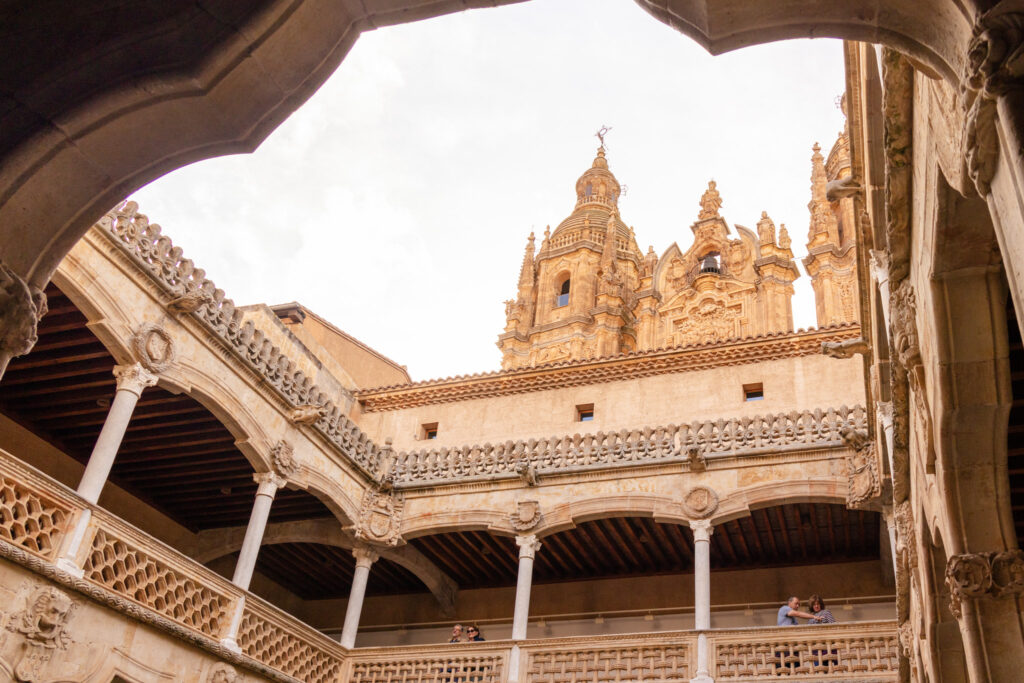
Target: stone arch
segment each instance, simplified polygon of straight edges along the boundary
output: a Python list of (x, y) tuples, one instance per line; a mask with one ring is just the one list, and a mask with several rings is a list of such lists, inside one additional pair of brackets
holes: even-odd
[[(45, 8), (21, 12), (1, 42), (4, 62), (20, 66), (10, 90), (19, 93), (18, 100), (8, 99), (0, 150), (0, 251), (13, 272), (40, 289), (73, 244), (104, 211), (127, 193), (176, 168), (212, 156), (251, 151), (318, 88), (338, 66), (362, 30), (464, 10), (466, 3), (411, 0), (398, 4), (369, 0), (358, 7), (320, 0), (299, 3), (271, 0), (253, 8), (223, 7), (199, 13), (189, 6), (168, 6), (106, 48), (100, 60), (93, 52), (101, 38), (95, 28), (70, 15), (64, 25), (44, 20)], [(636, 0), (651, 15), (688, 36), (714, 54), (781, 39), (824, 36), (883, 43), (897, 47), (953, 82), (961, 71), (973, 24), (967, 10), (953, 0), (909, 4), (895, 0), (858, 0), (852, 3), (794, 2), (767, 6), (760, 2), (732, 3)], [(66, 49), (41, 51), (30, 27), (45, 24)], [(104, 17), (104, 25), (133, 16), (128, 5), (124, 17)]]

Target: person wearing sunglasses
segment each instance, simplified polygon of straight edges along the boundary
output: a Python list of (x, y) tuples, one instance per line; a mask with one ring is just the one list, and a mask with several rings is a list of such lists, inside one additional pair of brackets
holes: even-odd
[(467, 630), (468, 642), (481, 642), (485, 641), (485, 640), (480, 633), (479, 628), (475, 625), (470, 625)]

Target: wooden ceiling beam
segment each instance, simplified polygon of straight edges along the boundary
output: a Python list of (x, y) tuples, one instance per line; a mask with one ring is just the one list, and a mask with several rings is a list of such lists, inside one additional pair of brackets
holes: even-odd
[[(600, 523), (601, 519), (591, 522), (585, 522), (577, 527), (592, 550), (598, 550), (603, 556), (613, 558), (621, 568), (628, 570), (631, 566), (631, 562), (635, 566), (635, 560), (620, 540), (614, 543), (610, 541)], [(598, 543), (593, 541), (591, 534), (598, 539)]]
[(773, 560), (778, 560), (780, 557), (778, 546), (772, 526), (771, 518), (766, 509), (761, 509), (754, 512), (760, 513), (763, 518), (763, 523), (766, 529), (766, 533), (771, 549)]
[[(598, 573), (604, 571), (607, 565), (601, 563), (593, 557), (593, 552), (589, 552), (582, 542), (585, 531), (581, 531), (577, 528), (561, 532), (563, 538), (566, 542), (575, 552), (575, 556), (579, 558), (581, 562), (585, 563), (590, 567), (589, 571), (592, 573)], [(590, 549), (597, 549), (592, 540), (589, 541)]]
[(30, 370), (36, 370), (49, 367), (71, 365), (94, 361), (102, 359), (108, 362), (111, 369), (116, 361), (105, 348), (86, 348), (74, 353), (69, 353), (64, 349), (65, 353), (51, 354), (40, 354), (32, 353), (16, 365), (12, 363), (5, 375), (5, 384), (8, 372), (15, 376)]

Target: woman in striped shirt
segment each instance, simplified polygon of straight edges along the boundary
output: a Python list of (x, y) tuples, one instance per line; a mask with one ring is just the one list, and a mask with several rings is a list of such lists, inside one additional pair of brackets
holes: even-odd
[(823, 600), (820, 596), (815, 594), (810, 597), (809, 602), (814, 618), (809, 621), (809, 624), (826, 624), (837, 623), (831, 611), (827, 609)]

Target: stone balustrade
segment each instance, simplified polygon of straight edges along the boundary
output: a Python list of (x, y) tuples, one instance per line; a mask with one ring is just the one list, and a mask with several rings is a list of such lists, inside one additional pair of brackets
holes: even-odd
[(459, 481), (520, 476), (523, 468), (530, 468), (537, 474), (550, 474), (611, 467), (689, 461), (696, 457), (708, 458), (840, 446), (844, 429), (865, 430), (867, 417), (863, 406), (845, 407), (705, 421), (685, 424), (582, 435), (578, 434), (500, 443), (395, 453), (390, 476), (397, 486), (409, 487)]
[[(505, 683), (514, 667), (518, 672), (518, 683), (687, 683), (695, 674), (694, 663), (698, 634), (694, 631), (580, 637), (423, 646), (357, 649), (347, 657), (344, 680), (362, 683), (439, 683), (450, 681)], [(746, 682), (787, 680), (896, 682), (898, 640), (895, 621), (793, 627), (713, 630), (708, 633), (712, 679)]]
[[(245, 592), (221, 576), (90, 502), (0, 449), (0, 556), (40, 573), (132, 618), (199, 646), (273, 680), (310, 683), (333, 683), (338, 680), (346, 652), (342, 645), (250, 593)], [(56, 569), (53, 564), (76, 519), (86, 512), (91, 516), (79, 560), (84, 573), (80, 579)], [(243, 656), (227, 651), (220, 643), (228, 628), (232, 613), (244, 597), (244, 608), (238, 637)]]

